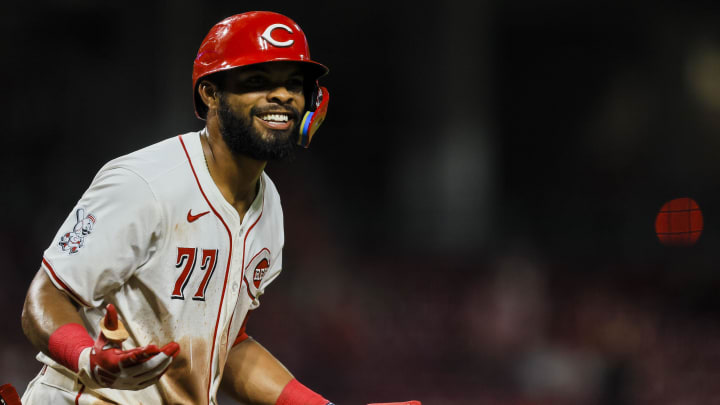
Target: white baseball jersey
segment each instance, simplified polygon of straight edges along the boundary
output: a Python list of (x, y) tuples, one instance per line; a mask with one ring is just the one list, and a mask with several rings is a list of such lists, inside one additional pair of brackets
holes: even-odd
[(266, 174), (262, 174), (257, 196), (241, 222), (239, 214), (224, 198), (209, 174), (198, 132), (169, 139), (109, 162), (100, 171), (62, 226), (43, 258), (43, 267), (56, 286), (66, 292), (82, 305), (80, 313), (90, 334), (95, 338), (107, 303), (114, 304), (130, 335), (123, 348), (154, 344), (161, 346), (173, 340), (180, 344), (180, 352), (158, 384), (139, 391), (93, 389), (74, 380), (68, 370), (41, 353), (37, 358), (50, 367), (50, 384), (39, 376), (35, 382), (67, 391), (78, 402), (103, 399), (123, 404), (214, 404), (228, 353), (249, 310), (256, 308), (263, 290), (280, 274), (284, 239), (282, 210), (277, 190)]

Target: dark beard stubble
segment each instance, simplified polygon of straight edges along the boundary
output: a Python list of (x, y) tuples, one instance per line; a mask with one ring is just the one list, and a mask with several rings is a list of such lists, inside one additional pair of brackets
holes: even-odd
[[(286, 131), (267, 129), (273, 136), (267, 141), (252, 124), (253, 117), (264, 112), (256, 107), (251, 109), (249, 117), (237, 117), (232, 111), (226, 101), (225, 94), (220, 94), (218, 114), (220, 132), (225, 142), (233, 153), (246, 155), (254, 159), (263, 161), (276, 160), (284, 160), (292, 157), (294, 153), (294, 146), (298, 139), (299, 113), (296, 109), (288, 106), (294, 123), (291, 128)], [(289, 135), (285, 136), (281, 133), (290, 131)], [(267, 108), (269, 112), (272, 107)]]

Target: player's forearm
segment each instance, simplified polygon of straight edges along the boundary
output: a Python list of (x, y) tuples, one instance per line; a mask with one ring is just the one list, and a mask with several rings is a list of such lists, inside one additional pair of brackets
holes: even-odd
[(274, 405), (287, 383), (293, 379), (292, 375), (279, 361), (261, 345), (252, 338), (248, 338), (232, 348), (224, 370), (222, 387), (229, 394), (237, 400), (253, 404)]
[(21, 318), (23, 331), (34, 347), (48, 355), (48, 343), (50, 335), (61, 326), (70, 323), (77, 323), (82, 324), (82, 320), (77, 312), (77, 308), (68, 296), (56, 288), (44, 271), (40, 269), (31, 283), (25, 301)]

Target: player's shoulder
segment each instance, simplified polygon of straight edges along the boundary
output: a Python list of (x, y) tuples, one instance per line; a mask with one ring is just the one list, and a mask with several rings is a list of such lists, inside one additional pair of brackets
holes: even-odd
[(262, 173), (262, 177), (263, 185), (266, 191), (266, 192), (270, 193), (279, 197), (278, 191), (277, 188), (274, 183), (270, 177), (267, 173), (263, 171)]
[(282, 228), (283, 224), (283, 215), (281, 202), (279, 193), (275, 185), (269, 176), (264, 171), (262, 175), (263, 197), (263, 210), (266, 218), (273, 219), (271, 222), (275, 224), (275, 226)]
[(262, 175), (262, 179), (264, 191), (263, 192), (263, 196), (266, 202), (265, 205), (271, 204), (272, 205), (277, 204), (279, 207), (280, 203), (280, 196), (276, 186), (267, 173), (263, 172)]
[(187, 142), (191, 142), (196, 139), (199, 144), (198, 132), (191, 132), (186, 134), (171, 137), (125, 155), (121, 156), (110, 161), (104, 165), (100, 172), (116, 169), (124, 169), (133, 173), (147, 182), (152, 183), (157, 179), (163, 177), (176, 168), (183, 165), (187, 165), (187, 155), (183, 141)]

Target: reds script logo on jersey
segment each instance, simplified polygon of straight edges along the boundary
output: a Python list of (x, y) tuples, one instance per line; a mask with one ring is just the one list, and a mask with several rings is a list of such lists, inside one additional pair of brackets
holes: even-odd
[(252, 258), (246, 267), (244, 272), (245, 276), (245, 280), (248, 288), (248, 293), (254, 300), (257, 296), (257, 292), (260, 288), (261, 283), (266, 273), (270, 267), (271, 254), (267, 248), (264, 248)]
[(84, 246), (85, 238), (91, 233), (96, 221), (95, 215), (91, 214), (85, 215), (85, 209), (81, 207), (76, 210), (76, 216), (77, 222), (72, 231), (68, 232), (61, 236), (59, 243), (58, 243), (62, 250), (68, 252), (68, 254), (74, 254), (78, 253), (79, 249)]
[(267, 259), (263, 259), (257, 266), (255, 269), (254, 273), (253, 282), (256, 288), (260, 288), (260, 283), (262, 280), (269, 267), (269, 263)]

